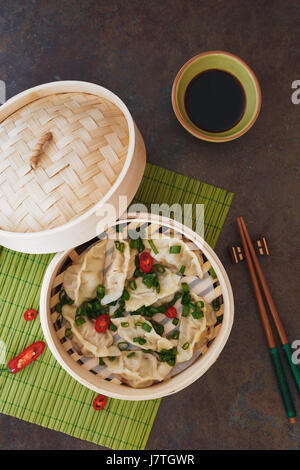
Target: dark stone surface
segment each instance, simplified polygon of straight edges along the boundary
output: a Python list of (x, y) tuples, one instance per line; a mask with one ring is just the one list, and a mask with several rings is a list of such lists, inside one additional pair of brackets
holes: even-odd
[[(141, 1), (25, 1), (1, 1), (0, 12), (0, 79), (6, 81), (8, 97), (37, 84), (60, 79), (79, 79), (98, 83), (117, 93), (128, 105), (144, 137), (148, 154), (148, 161), (235, 192), (235, 198), (216, 250), (227, 270), (234, 290), (236, 309), (234, 328), (225, 349), (216, 363), (202, 378), (185, 390), (162, 401), (147, 447), (153, 449), (297, 449), (300, 442), (300, 424), (293, 428), (288, 424), (277, 388), (247, 271), (245, 266), (231, 267), (226, 252), (227, 245), (239, 241), (235, 220), (238, 215), (244, 215), (251, 235), (266, 234), (269, 238), (273, 256), (263, 261), (263, 267), (291, 342), (300, 337), (300, 325), (297, 295), (299, 283), (299, 155), (300, 106), (291, 103), (291, 82), (300, 78), (300, 9), (298, 1), (223, 1)], [(188, 59), (199, 52), (214, 49), (231, 51), (245, 60), (256, 72), (262, 88), (263, 103), (260, 117), (252, 130), (237, 141), (219, 145), (199, 141), (188, 134), (177, 122), (172, 111), (170, 97), (172, 82), (180, 66)], [(0, 449), (99, 449), (99, 447), (10, 417), (0, 416)]]

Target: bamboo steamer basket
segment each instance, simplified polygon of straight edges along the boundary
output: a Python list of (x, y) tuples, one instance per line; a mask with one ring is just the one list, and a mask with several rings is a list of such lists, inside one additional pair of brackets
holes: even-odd
[[(226, 272), (216, 254), (203, 239), (189, 228), (171, 219), (154, 215), (140, 213), (129, 214), (118, 222), (130, 223), (134, 226), (152, 222), (158, 227), (168, 228), (182, 235), (202, 252), (204, 261), (203, 268), (205, 275), (201, 289), (204, 293), (200, 292), (209, 302), (216, 298), (220, 299), (221, 307), (217, 315), (223, 320), (214, 328), (213, 337), (207, 346), (202, 349), (199, 357), (189, 366), (172, 377), (146, 388), (136, 389), (130, 387), (111, 375), (105, 368), (99, 369), (99, 358), (82, 358), (73, 348), (72, 341), (64, 336), (65, 327), (57, 324), (58, 313), (54, 310), (58, 300), (59, 292), (62, 287), (64, 273), (67, 263), (75, 260), (82, 251), (82, 247), (77, 247), (58, 254), (54, 257), (45, 274), (40, 297), (40, 315), (43, 332), (49, 347), (55, 357), (62, 367), (76, 380), (93, 391), (115, 398), (126, 400), (146, 400), (155, 399), (173, 394), (183, 389), (198, 379), (214, 364), (226, 343), (232, 327), (234, 315), (234, 306), (232, 290)], [(211, 277), (209, 269), (213, 268), (217, 278)], [(165, 331), (169, 329), (165, 324)], [(153, 317), (156, 321), (161, 319)], [(209, 289), (209, 294), (204, 294)]]
[(107, 223), (114, 222), (126, 208), (120, 201), (119, 196), (126, 196), (128, 206), (137, 191), (144, 171), (146, 154), (143, 139), (126, 106), (114, 93), (96, 84), (77, 81), (60, 81), (41, 85), (27, 90), (8, 100), (0, 109), (0, 244), (14, 250), (29, 253), (51, 253), (73, 248), (97, 236), (97, 226), (104, 216), (99, 213), (105, 204), (111, 204), (116, 211), (106, 214)]

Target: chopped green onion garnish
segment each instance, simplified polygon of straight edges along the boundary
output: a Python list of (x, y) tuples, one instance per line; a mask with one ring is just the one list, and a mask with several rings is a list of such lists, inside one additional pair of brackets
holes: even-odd
[(148, 354), (153, 352), (153, 351), (148, 349), (148, 350), (146, 349), (142, 349), (143, 352)]
[(215, 326), (221, 323), (222, 323), (223, 317), (223, 315), (219, 315), (218, 317), (217, 315), (217, 321), (215, 325)]
[(134, 249), (138, 249), (138, 239), (133, 239), (135, 240), (131, 240), (130, 243), (130, 248)]
[(96, 293), (98, 298), (101, 299), (104, 297), (105, 293), (105, 287), (102, 285), (98, 285), (97, 288)]
[(118, 241), (120, 240), (115, 240), (115, 246), (117, 249), (118, 250), (122, 253), (123, 253), (125, 245), (125, 243), (123, 242)]
[(174, 246), (170, 246), (169, 251), (170, 254), (176, 254), (180, 253), (181, 249), (181, 246), (177, 245), (172, 245)]
[(158, 251), (153, 241), (152, 240), (148, 240), (148, 242), (150, 246), (154, 253), (154, 254), (158, 254)]
[(155, 331), (158, 335), (162, 336), (162, 335), (164, 332), (164, 326), (161, 324), (153, 320), (150, 320), (151, 323)]
[(201, 310), (197, 307), (192, 313), (192, 317), (195, 319), (199, 319), (204, 317), (204, 314), (202, 310)]
[(137, 322), (136, 321), (135, 326), (142, 326), (143, 324), (143, 322), (139, 322), (141, 321)]
[(178, 339), (179, 337), (179, 332), (178, 330), (174, 330), (173, 332), (169, 334), (169, 338), (172, 339)]
[(167, 360), (167, 364), (172, 367), (175, 365), (176, 359), (174, 358)]
[(55, 308), (57, 313), (61, 314), (62, 312), (62, 305), (60, 301), (59, 303), (57, 303)]
[(67, 338), (71, 336), (72, 335), (72, 331), (71, 328), (66, 328), (65, 331), (65, 337), (67, 337)]
[(182, 265), (179, 271), (181, 274), (184, 274), (184, 272), (186, 268), (186, 266)]
[(154, 264), (154, 269), (157, 270), (155, 271), (159, 273), (163, 273), (165, 272), (165, 268), (160, 264)]
[(145, 339), (141, 337), (137, 337), (133, 338), (133, 341), (139, 343), (141, 345), (145, 344), (146, 343), (146, 339)]
[(205, 305), (203, 301), (201, 300), (199, 301), (197, 301), (195, 305), (200, 308), (201, 308), (201, 309), (205, 307)]
[(102, 357), (100, 357), (99, 360), (99, 365), (101, 366), (105, 366), (105, 363)]
[(78, 317), (76, 317), (75, 319), (75, 323), (78, 327), (79, 326), (83, 324), (86, 322), (84, 318), (80, 316)]
[(187, 350), (189, 348), (190, 344), (191, 343), (187, 342), (183, 344), (182, 349)]
[(121, 298), (122, 300), (127, 301), (130, 299), (130, 295), (128, 291), (124, 288)]
[(221, 306), (221, 303), (220, 298), (217, 298), (213, 300), (211, 304), (212, 304), (213, 309), (216, 311), (220, 310)]
[(114, 361), (115, 360), (115, 356), (110, 356), (108, 358), (110, 361)]
[(183, 317), (187, 317), (189, 313), (190, 308), (189, 304), (185, 304), (183, 307), (182, 315)]
[(121, 322), (121, 326), (125, 328), (128, 327), (129, 327), (129, 322)]
[(130, 352), (127, 356), (127, 358), (129, 358), (133, 356), (134, 354), (135, 356), (135, 352), (134, 351)]
[(136, 281), (133, 279), (128, 282), (128, 287), (132, 290), (136, 290), (137, 286)]
[(116, 332), (117, 328), (111, 321), (108, 328), (108, 329), (114, 332), (115, 330)]
[(189, 287), (187, 283), (186, 282), (182, 282), (184, 283), (181, 283), (181, 286), (184, 293), (189, 293), (190, 289), (189, 291)]
[(183, 296), (182, 294), (182, 298), (181, 302), (183, 306), (184, 305), (189, 304), (191, 299), (191, 295), (187, 292), (184, 292)]
[(178, 319), (177, 317), (173, 319), (172, 324), (176, 326), (177, 326), (179, 322), (179, 317)]
[(129, 343), (125, 342), (119, 342), (118, 345), (118, 347), (120, 351), (127, 350), (129, 347)]
[(167, 304), (167, 308), (174, 305), (177, 301), (182, 295), (179, 291), (177, 294), (176, 292), (172, 300), (173, 301), (171, 301)]
[(152, 326), (146, 323), (144, 323), (143, 322), (142, 327), (146, 332), (150, 332), (152, 330)]

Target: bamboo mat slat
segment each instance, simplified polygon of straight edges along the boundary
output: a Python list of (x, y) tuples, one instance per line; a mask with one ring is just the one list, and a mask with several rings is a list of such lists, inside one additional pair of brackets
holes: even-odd
[[(144, 449), (160, 404), (160, 400), (133, 402), (108, 399), (106, 408), (102, 412), (93, 411), (92, 402), (96, 394), (78, 383), (65, 372), (51, 354), (47, 347), (35, 363), (16, 375), (0, 373), (0, 412), (85, 440), (113, 449)], [(40, 289), (44, 273), (53, 255), (29, 255), (2, 248), (0, 257), (0, 338), (6, 345), (7, 361), (36, 340), (44, 340), (39, 320), (24, 322), (23, 312), (28, 308), (38, 308)], [(135, 198), (135, 202), (144, 203), (148, 208), (151, 203), (205, 204), (205, 239), (214, 248), (227, 214), (233, 197), (232, 193), (161, 168), (153, 165), (147, 164), (144, 176)]]

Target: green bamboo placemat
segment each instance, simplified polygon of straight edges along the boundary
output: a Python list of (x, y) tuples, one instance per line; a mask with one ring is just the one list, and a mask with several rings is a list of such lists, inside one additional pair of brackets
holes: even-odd
[[(92, 402), (96, 394), (78, 383), (65, 372), (46, 347), (44, 352), (33, 365), (26, 368), (21, 372), (15, 375), (3, 372), (0, 376), (0, 412), (104, 446), (115, 449), (144, 449), (148, 438), (161, 400), (133, 402), (109, 399), (104, 411), (95, 411), (92, 407)], [(0, 257), (0, 339), (6, 344), (7, 360), (15, 356), (27, 346), (35, 341), (44, 339), (39, 321), (26, 322), (23, 318), (23, 312), (29, 308), (38, 308), (40, 289), (44, 273), (53, 255), (30, 255), (19, 253), (3, 248)], [(205, 204), (205, 239), (214, 247), (232, 201), (233, 194), (222, 189), (208, 185), (153, 165), (147, 164), (143, 179), (135, 198), (135, 202), (142, 202), (148, 207), (151, 203)]]

